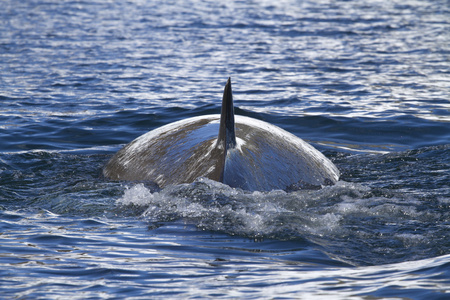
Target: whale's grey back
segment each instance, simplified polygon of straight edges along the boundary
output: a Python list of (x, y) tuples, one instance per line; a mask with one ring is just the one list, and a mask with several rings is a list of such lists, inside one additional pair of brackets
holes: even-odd
[(111, 160), (104, 169), (104, 176), (118, 180), (145, 181), (152, 181), (163, 187), (169, 184), (189, 183), (200, 177), (206, 177), (239, 188), (264, 191), (275, 189), (290, 189), (318, 187), (335, 183), (339, 177), (339, 171), (323, 154), (299, 138), (271, 124), (251, 118), (235, 115), (236, 148), (228, 149), (225, 155), (223, 147), (216, 146), (220, 115), (209, 115), (184, 120), (167, 125), (143, 135), (132, 142), (119, 151)]
[(339, 171), (324, 155), (299, 138), (271, 124), (251, 118), (240, 116), (235, 116), (231, 83), (231, 78), (227, 80), (222, 99), (221, 114), (196, 117), (172, 123), (147, 133), (136, 139), (122, 149), (108, 162), (103, 172), (106, 177), (118, 180), (141, 181), (151, 181), (162, 187), (170, 184), (189, 183), (200, 177), (205, 177), (247, 190), (267, 191), (274, 189), (283, 189), (287, 190), (319, 188), (325, 185), (335, 184), (339, 177)]
[(238, 142), (238, 147), (228, 151), (225, 166), (223, 182), (232, 186), (240, 187), (247, 190), (260, 190), (265, 191), (275, 189), (290, 189), (315, 188), (336, 183), (339, 177), (339, 170), (323, 154), (301, 139), (290, 133), (280, 128), (265, 122), (241, 116), (236, 116), (236, 135)]

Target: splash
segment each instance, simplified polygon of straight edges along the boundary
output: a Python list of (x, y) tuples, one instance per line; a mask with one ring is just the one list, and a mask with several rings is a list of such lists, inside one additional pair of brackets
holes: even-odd
[[(433, 225), (437, 220), (447, 217), (437, 210), (423, 209), (421, 200), (415, 197), (389, 193), (385, 191), (372, 189), (358, 184), (341, 181), (334, 186), (327, 187), (317, 191), (301, 191), (289, 193), (279, 190), (268, 192), (246, 192), (202, 177), (191, 184), (174, 185), (159, 191), (154, 191), (142, 184), (137, 184), (126, 189), (123, 196), (116, 203), (125, 208), (132, 206), (141, 207), (141, 216), (152, 223), (180, 220), (194, 225), (201, 229), (246, 237), (254, 239), (307, 240), (320, 247), (331, 256), (357, 264), (374, 264), (401, 261), (441, 255), (436, 239), (442, 240), (443, 228)], [(434, 249), (435, 253), (430, 253), (430, 249)]]

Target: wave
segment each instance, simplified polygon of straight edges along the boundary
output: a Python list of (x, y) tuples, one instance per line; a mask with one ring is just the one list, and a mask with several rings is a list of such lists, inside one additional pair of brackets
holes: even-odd
[(435, 222), (449, 217), (449, 212), (438, 210), (440, 205), (446, 205), (445, 199), (438, 201), (424, 209), (422, 200), (413, 196), (369, 188), (359, 184), (341, 181), (334, 186), (324, 188), (318, 191), (302, 191), (287, 193), (283, 191), (261, 192), (248, 192), (230, 187), (201, 177), (194, 183), (171, 186), (159, 191), (142, 183), (133, 185), (125, 190), (123, 196), (116, 202), (122, 210), (129, 209), (136, 211), (154, 227), (159, 223), (179, 220), (196, 225), (199, 229), (258, 239), (295, 240), (305, 239), (316, 245), (320, 245), (329, 256), (357, 265), (374, 265), (418, 259), (443, 254), (448, 246), (442, 246), (442, 237), (448, 235), (441, 226), (437, 226)]

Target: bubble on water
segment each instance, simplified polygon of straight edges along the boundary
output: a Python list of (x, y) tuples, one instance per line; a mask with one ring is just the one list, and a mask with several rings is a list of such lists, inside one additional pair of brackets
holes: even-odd
[(144, 186), (145, 185), (141, 183), (131, 187), (127, 187), (125, 191), (123, 196), (116, 201), (117, 204), (122, 205), (131, 205), (129, 204), (138, 205), (145, 205), (149, 203), (150, 199), (152, 199), (158, 196), (158, 194), (156, 193), (152, 194), (149, 189), (148, 189)]

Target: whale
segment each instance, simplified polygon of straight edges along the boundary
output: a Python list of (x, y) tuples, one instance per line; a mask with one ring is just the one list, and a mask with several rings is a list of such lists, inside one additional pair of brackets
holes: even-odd
[(194, 182), (199, 178), (207, 178), (237, 188), (248, 191), (260, 191), (283, 190), (288, 191), (317, 189), (335, 184), (339, 179), (340, 174), (338, 168), (319, 151), (305, 141), (281, 128), (261, 120), (234, 114), (234, 109), (231, 78), (228, 78), (224, 89), (220, 114), (204, 115), (185, 119), (168, 124), (141, 135), (114, 154), (103, 169), (103, 175), (112, 180), (149, 182), (163, 188), (167, 186)]

